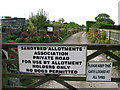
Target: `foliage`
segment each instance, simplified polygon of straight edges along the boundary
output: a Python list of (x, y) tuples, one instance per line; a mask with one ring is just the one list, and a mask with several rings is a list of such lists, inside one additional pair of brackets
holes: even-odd
[(44, 40), (42, 40), (46, 43), (52, 43), (57, 42), (62, 40), (61, 36), (55, 35), (50, 35), (46, 34), (48, 35), (44, 36)]
[(55, 42), (60, 40), (60, 37), (56, 35), (52, 35), (51, 38), (52, 42)]
[(27, 37), (28, 35), (29, 34), (25, 32), (21, 32), (20, 35), (23, 37)]
[(31, 37), (32, 41), (31, 43), (41, 43), (43, 40), (43, 38), (39, 36), (33, 36), (35, 37)]
[(86, 24), (87, 33), (91, 27), (95, 29), (101, 28), (108, 29), (120, 29), (120, 26), (117, 26), (113, 24), (115, 23), (112, 19), (111, 20), (109, 15), (105, 13), (102, 13), (97, 16), (95, 18), (96, 21), (87, 21)]
[(99, 15), (95, 17), (96, 22), (100, 22), (102, 24), (115, 24), (115, 23), (112, 19), (111, 20), (109, 15), (105, 13), (103, 13), (99, 14)]
[(42, 9), (40, 10), (38, 10), (37, 14), (33, 15), (35, 14), (32, 13), (29, 19), (31, 21), (28, 21), (32, 24), (28, 24), (32, 26), (33, 29), (35, 27), (38, 31), (40, 29), (44, 29), (46, 25), (49, 25), (49, 20), (47, 20), (47, 16), (46, 12)]
[[(70, 35), (75, 33), (78, 32), (79, 28), (80, 30), (80, 27), (77, 23), (73, 22), (67, 23), (63, 23), (61, 19), (57, 20), (59, 21), (53, 21), (52, 24), (54, 26), (55, 30), (54, 35), (57, 37), (51, 37), (53, 38), (57, 38), (55, 40), (51, 39), (52, 42), (56, 41), (60, 42), (64, 40), (62, 39), (65, 39), (69, 37)], [(69, 33), (69, 32), (71, 29), (72, 33)], [(64, 21), (64, 20), (62, 17), (63, 21)], [(48, 38), (47, 36), (46, 38)]]
[(61, 23), (63, 23), (65, 21), (64, 18), (60, 18), (58, 21)]
[(96, 39), (94, 30), (92, 29), (88, 32), (87, 33), (89, 38), (87, 39), (89, 39), (91, 43), (95, 43)]
[(97, 16), (95, 18), (96, 21), (102, 19), (109, 19), (110, 16), (109, 15), (105, 13), (102, 13)]
[(91, 27), (97, 22), (93, 21), (86, 21), (86, 31), (88, 32), (90, 27)]
[(7, 66), (9, 72), (12, 73), (19, 73), (18, 69), (19, 71), (18, 66), (17, 64), (8, 64), (8, 68)]
[(99, 28), (102, 29), (109, 29), (120, 30), (120, 25), (107, 24), (101, 24)]
[(64, 26), (63, 25), (62, 23), (58, 22), (53, 22), (53, 25), (55, 30), (60, 29), (60, 27)]
[(106, 37), (106, 32), (101, 32), (95, 31), (95, 30), (91, 28), (89, 31), (88, 33), (87, 31), (87, 35), (90, 42), (92, 43), (105, 44), (110, 44), (110, 40), (107, 40)]
[(36, 29), (32, 21), (31, 20), (27, 20), (26, 23), (26, 28), (24, 28), (28, 31), (26, 32), (29, 32), (30, 35), (33, 35), (36, 31), (35, 32)]
[(17, 38), (16, 37), (15, 42), (20, 43), (24, 42), (23, 41), (23, 39), (21, 38)]
[[(101, 24), (98, 22), (94, 23), (94, 20), (93, 22), (89, 22), (89, 20), (86, 24), (86, 28), (88, 32), (90, 27), (95, 29), (99, 29), (97, 28), (102, 29), (109, 29), (120, 30), (120, 25), (107, 24)], [(89, 23), (90, 23), (90, 24), (89, 25)]]
[(30, 84), (32, 84), (33, 80), (31, 79), (20, 79), (21, 84), (22, 86), (26, 86)]
[(104, 31), (102, 32), (100, 32), (101, 38), (102, 40), (106, 40), (106, 32)]
[(66, 30), (62, 30), (62, 34), (60, 31), (60, 36), (56, 33), (52, 34), (48, 35), (50, 34), (46, 34), (42, 36), (40, 36), (36, 35), (32, 36), (25, 32), (21, 32), (20, 35), (20, 37), (19, 37), (14, 40), (9, 40), (5, 42), (10, 43), (49, 43), (58, 41), (62, 40), (62, 36), (63, 38), (66, 34), (67, 36), (67, 31)]
[(47, 33), (44, 37), (44, 42), (46, 43), (50, 43), (51, 41), (51, 39), (49, 35)]
[(8, 34), (7, 38), (5, 39), (10, 40), (14, 40), (16, 37), (13, 35)]
[(67, 30), (65, 29), (60, 29), (60, 33), (61, 37), (63, 37), (67, 35)]
[[(51, 22), (48, 20), (46, 12), (42, 9), (40, 10), (35, 14), (31, 13), (31, 14), (28, 20), (26, 20), (26, 24), (24, 25), (26, 25), (23, 31), (21, 31), (13, 36), (12, 35), (8, 37), (7, 41), (8, 40), (12, 40), (16, 42), (17, 43), (37, 43), (52, 42), (50, 43), (58, 41), (65, 39), (63, 38), (66, 37), (70, 35), (69, 31), (72, 31), (71, 35), (72, 34), (73, 34), (79, 31), (77, 30), (81, 28), (80, 27), (77, 23), (73, 22), (67, 23), (63, 23), (65, 22), (64, 18), (60, 18), (57, 22), (55, 21)], [(46, 31), (46, 26), (52, 26), (50, 25), (54, 26), (54, 33), (53, 31), (52, 35), (49, 35)]]
[(116, 55), (120, 56), (120, 51), (115, 51), (114, 54), (116, 54)]
[(6, 43), (16, 43), (12, 40), (10, 41), (6, 41)]
[(71, 28), (75, 29), (79, 27), (79, 25), (78, 24), (74, 22), (70, 22), (70, 23), (64, 25), (65, 28)]

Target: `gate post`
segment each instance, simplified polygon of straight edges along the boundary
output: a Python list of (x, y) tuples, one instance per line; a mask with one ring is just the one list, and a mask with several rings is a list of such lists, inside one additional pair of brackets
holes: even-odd
[(2, 34), (1, 23), (1, 19), (0, 21), (0, 90), (2, 89)]

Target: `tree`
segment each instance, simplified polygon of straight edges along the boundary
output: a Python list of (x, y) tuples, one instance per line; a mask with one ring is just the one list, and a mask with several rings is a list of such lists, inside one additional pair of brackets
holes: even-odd
[(55, 29), (60, 29), (58, 28), (62, 27), (62, 23), (54, 21), (53, 24), (53, 25)]
[(74, 22), (71, 22), (67, 24), (66, 27), (69, 28), (74, 28), (75, 29), (79, 27), (79, 25), (78, 24)]
[(32, 23), (37, 30), (42, 29), (44, 29), (46, 25), (49, 25), (49, 20), (47, 20), (47, 16), (46, 12), (42, 9), (40, 10), (38, 10), (37, 14), (33, 15), (35, 14), (32, 13), (29, 19), (30, 23)]
[(63, 23), (65, 21), (64, 18), (60, 18), (58, 21), (61, 23)]
[(35, 32), (36, 29), (34, 25), (31, 20), (27, 20), (26, 23), (26, 29), (30, 34), (31, 35), (35, 33), (36, 31)]
[(115, 23), (112, 19), (111, 20), (109, 15), (105, 13), (103, 13), (99, 14), (99, 15), (95, 17), (96, 22), (100, 23), (101, 24), (115, 24)]

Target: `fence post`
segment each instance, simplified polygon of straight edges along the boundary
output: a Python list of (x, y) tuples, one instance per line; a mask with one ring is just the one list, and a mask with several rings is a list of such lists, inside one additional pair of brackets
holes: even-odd
[[(2, 30), (1, 30), (1, 26), (0, 26), (0, 90), (2, 89)], [(0, 23), (1, 24), (1, 22)], [(0, 20), (1, 21), (1, 20)]]
[(118, 33), (118, 44), (120, 44), (120, 30)]
[[(5, 63), (3, 63), (3, 66), (4, 70), (2, 70), (2, 73), (5, 74), (7, 73), (7, 64)], [(5, 78), (2, 78), (2, 83), (3, 85), (1, 86), (5, 86), (6, 85), (8, 80), (7, 77), (3, 77)]]
[(111, 32), (112, 31), (108, 30), (108, 40), (110, 40)]

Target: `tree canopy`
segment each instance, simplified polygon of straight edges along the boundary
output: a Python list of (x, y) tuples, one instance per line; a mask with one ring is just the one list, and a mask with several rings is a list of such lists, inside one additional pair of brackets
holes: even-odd
[(65, 21), (64, 18), (60, 18), (58, 21), (61, 23), (63, 23)]
[(42, 9), (38, 10), (37, 14), (33, 15), (35, 14), (32, 13), (28, 21), (28, 24), (31, 28), (31, 25), (35, 27), (37, 30), (41, 29), (45, 29), (43, 28), (47, 25), (49, 25), (49, 20), (47, 20), (47, 16), (46, 12)]
[(111, 20), (109, 15), (105, 13), (103, 13), (99, 14), (99, 15), (95, 17), (95, 19), (98, 23), (105, 24), (115, 24), (115, 23), (112, 19)]

